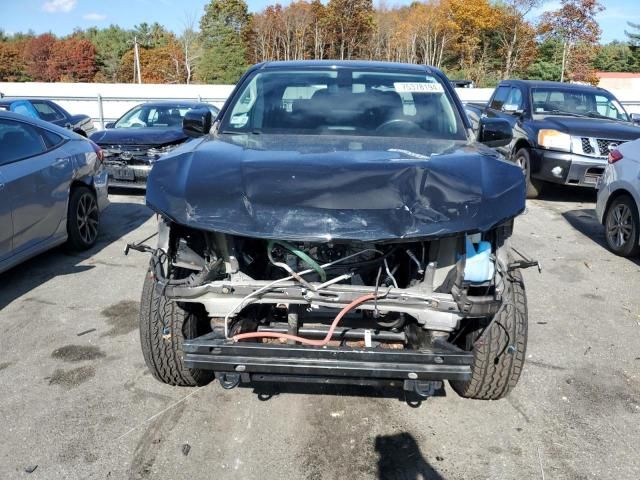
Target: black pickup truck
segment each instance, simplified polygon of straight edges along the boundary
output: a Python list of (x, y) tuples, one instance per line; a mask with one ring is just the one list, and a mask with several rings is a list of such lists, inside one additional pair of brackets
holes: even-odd
[(510, 124), (502, 119), (481, 119), (481, 136), (474, 137), (460, 101), (442, 71), (421, 65), (351, 61), (266, 62), (252, 67), (241, 80), (214, 122), (207, 110), (190, 110), (182, 121), (185, 134), (197, 137), (155, 163), (148, 179), (146, 201), (159, 218), (157, 246), (133, 244), (127, 248), (151, 252), (150, 269), (144, 283), (140, 319), (141, 345), (146, 362), (153, 376), (172, 385), (201, 385), (216, 376), (224, 388), (257, 382), (354, 383), (358, 385), (393, 385), (426, 396), (448, 379), (459, 394), (476, 399), (500, 399), (514, 387), (524, 364), (527, 333), (527, 311), (523, 280), (518, 269), (534, 264), (513, 254), (509, 246), (514, 218), (525, 209), (525, 179), (521, 169), (491, 149), (511, 142)]
[(590, 86), (553, 82), (511, 80), (500, 83), (486, 105), (470, 103), (464, 107), (474, 128), (478, 128), (479, 120), (485, 117), (506, 119), (513, 127), (513, 141), (498, 150), (525, 170), (527, 178), (527, 198), (536, 198), (546, 181), (561, 184), (595, 187), (604, 170), (609, 151), (621, 143), (640, 138), (640, 128), (633, 123), (640, 121), (640, 115), (627, 113), (617, 99), (607, 90)]

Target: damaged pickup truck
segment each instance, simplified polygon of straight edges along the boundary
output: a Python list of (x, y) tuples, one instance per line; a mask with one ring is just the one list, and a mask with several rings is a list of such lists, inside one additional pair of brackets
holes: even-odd
[(305, 61), (262, 63), (247, 70), (213, 125), (208, 112), (189, 111), (183, 123), (186, 132), (201, 139), (155, 163), (147, 185), (147, 204), (159, 215), (158, 240), (154, 247), (137, 244), (129, 246), (153, 254), (143, 288), (139, 327), (144, 358), (153, 376), (168, 384), (194, 386), (217, 378), (226, 389), (248, 382), (298, 382), (396, 386), (426, 396), (447, 379), (461, 396), (482, 399), (500, 399), (516, 385), (523, 366), (527, 336), (527, 306), (520, 269), (536, 263), (513, 255), (509, 245), (515, 217), (525, 209), (525, 180), (521, 169), (490, 149), (510, 142), (511, 126), (503, 119), (484, 119), (476, 139), (460, 102), (443, 73), (425, 66), (369, 62)]

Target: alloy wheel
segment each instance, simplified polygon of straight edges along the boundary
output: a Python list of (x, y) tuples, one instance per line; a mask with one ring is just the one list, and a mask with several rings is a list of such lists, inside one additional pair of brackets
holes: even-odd
[(622, 248), (630, 240), (633, 230), (633, 219), (631, 210), (626, 204), (617, 204), (612, 209), (607, 218), (607, 227), (606, 232), (611, 245), (612, 245), (616, 248)]
[(92, 244), (97, 237), (98, 229), (98, 210), (96, 201), (91, 193), (84, 193), (80, 198), (78, 202), (78, 206), (76, 214), (78, 230), (83, 241), (88, 245)]

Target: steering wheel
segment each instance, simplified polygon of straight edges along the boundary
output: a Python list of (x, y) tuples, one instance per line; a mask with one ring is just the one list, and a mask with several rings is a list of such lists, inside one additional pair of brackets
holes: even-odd
[(130, 124), (130, 127), (139, 127), (143, 128), (146, 127), (146, 124), (142, 123), (144, 122), (137, 121)]
[(378, 126), (375, 130), (376, 132), (380, 132), (384, 131), (389, 134), (398, 133), (411, 134), (424, 133), (423, 129), (416, 123), (412, 121), (404, 119), (392, 119), (385, 122)]

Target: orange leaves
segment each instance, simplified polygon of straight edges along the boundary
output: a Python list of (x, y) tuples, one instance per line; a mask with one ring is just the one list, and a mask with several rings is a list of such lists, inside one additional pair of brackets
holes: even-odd
[[(185, 79), (184, 60), (184, 55), (179, 45), (174, 42), (170, 42), (165, 46), (161, 46), (153, 48), (139, 48), (142, 83), (184, 83)], [(132, 49), (123, 55), (118, 75), (118, 81), (127, 83), (133, 81), (134, 71), (133, 65), (134, 61), (134, 54)]]

